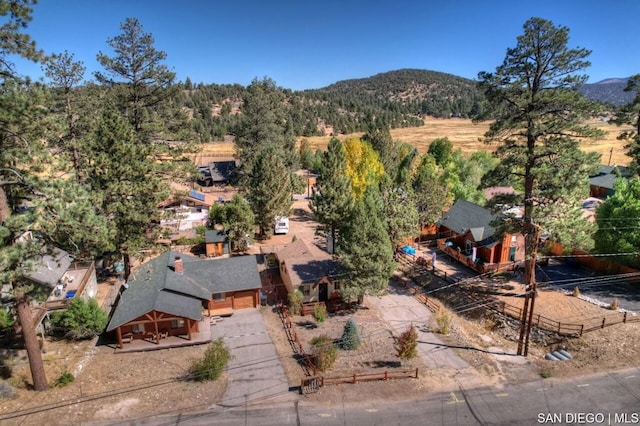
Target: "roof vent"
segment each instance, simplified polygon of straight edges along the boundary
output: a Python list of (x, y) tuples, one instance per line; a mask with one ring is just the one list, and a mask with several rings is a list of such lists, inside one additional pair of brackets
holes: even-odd
[(174, 270), (177, 274), (181, 274), (182, 275), (184, 271), (184, 266), (183, 261), (180, 256), (176, 256), (174, 262)]

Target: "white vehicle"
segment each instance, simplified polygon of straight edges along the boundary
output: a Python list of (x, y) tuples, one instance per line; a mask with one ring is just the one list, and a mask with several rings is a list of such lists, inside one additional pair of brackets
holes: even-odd
[(274, 230), (274, 234), (287, 234), (289, 230), (289, 218), (284, 216), (276, 216), (275, 219)]

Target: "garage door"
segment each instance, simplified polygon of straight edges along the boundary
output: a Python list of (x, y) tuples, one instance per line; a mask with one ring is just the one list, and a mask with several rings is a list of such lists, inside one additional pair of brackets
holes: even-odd
[(240, 309), (251, 308), (255, 307), (255, 291), (243, 291), (234, 293), (233, 298), (233, 309)]

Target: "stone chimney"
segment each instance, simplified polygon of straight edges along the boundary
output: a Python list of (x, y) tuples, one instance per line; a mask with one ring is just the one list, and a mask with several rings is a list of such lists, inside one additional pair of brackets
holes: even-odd
[(176, 256), (174, 260), (174, 270), (177, 274), (181, 274), (182, 275), (184, 271), (184, 266), (183, 261), (180, 256)]

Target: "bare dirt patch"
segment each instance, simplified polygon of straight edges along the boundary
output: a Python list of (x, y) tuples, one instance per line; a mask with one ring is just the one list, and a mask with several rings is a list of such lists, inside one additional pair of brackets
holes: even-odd
[[(148, 352), (114, 354), (113, 349), (107, 346), (95, 346), (94, 341), (87, 341), (72, 345), (61, 342), (48, 344), (49, 355), (45, 354), (48, 379), (53, 382), (63, 367), (74, 372), (75, 380), (66, 386), (37, 393), (21, 388), (15, 397), (0, 402), (0, 423), (5, 424), (36, 425), (61, 423), (68, 424), (79, 424), (84, 422), (105, 420), (114, 421), (156, 415), (167, 412), (198, 410), (209, 407), (221, 398), (226, 387), (225, 376), (214, 382), (197, 383), (183, 380), (192, 361), (203, 356), (207, 345), (168, 349)], [(29, 378), (28, 365), (20, 364), (14, 367), (14, 376)]]

